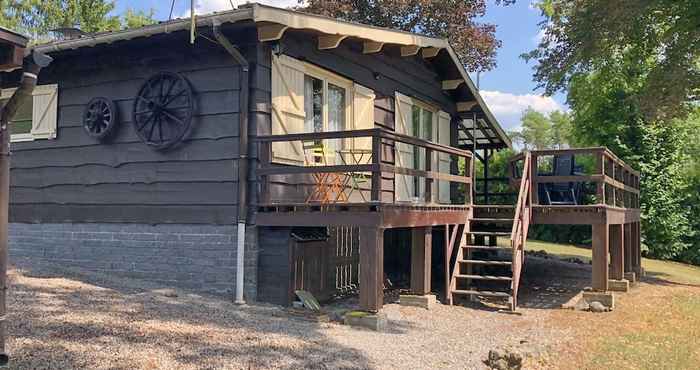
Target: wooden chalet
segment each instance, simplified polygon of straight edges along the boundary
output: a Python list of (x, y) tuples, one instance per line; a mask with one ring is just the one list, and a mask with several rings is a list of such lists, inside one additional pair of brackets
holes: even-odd
[[(13, 148), (10, 255), (20, 264), (45, 263), (65, 264), (203, 290), (235, 291), (239, 302), (242, 298), (290, 305), (296, 290), (307, 290), (322, 298), (358, 293), (362, 310), (380, 311), (385, 287), (405, 287), (418, 296), (436, 292), (446, 303), (463, 296), (502, 298), (515, 309), (528, 227), (533, 224), (589, 224), (593, 233), (593, 289), (607, 292), (609, 279), (623, 279), (640, 270), (639, 229), (639, 174), (605, 148), (524, 152), (513, 159), (508, 180), (518, 198), (508, 205), (475, 201), (474, 158), (487, 162), (491, 152), (511, 147), (511, 142), (489, 110), (447, 40), (357, 24), (256, 4), (228, 11), (128, 30), (57, 41), (35, 47), (55, 59), (42, 73), (33, 106), (22, 119)], [(8, 90), (17, 77), (10, 74), (1, 81)]]

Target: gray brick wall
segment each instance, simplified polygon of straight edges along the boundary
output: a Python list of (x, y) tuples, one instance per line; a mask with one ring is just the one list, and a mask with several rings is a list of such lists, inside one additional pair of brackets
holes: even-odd
[[(233, 294), (235, 289), (236, 263), (236, 225), (155, 225), (133, 224), (28, 224), (12, 223), (9, 228), (9, 244), (10, 262), (18, 267), (27, 268), (42, 265), (73, 268), (150, 281), (164, 285), (222, 294)], [(257, 232), (254, 226), (246, 229), (245, 294), (247, 300), (254, 300), (257, 292)]]

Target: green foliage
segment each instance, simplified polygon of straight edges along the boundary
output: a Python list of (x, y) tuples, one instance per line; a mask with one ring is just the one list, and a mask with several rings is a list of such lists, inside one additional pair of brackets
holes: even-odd
[(535, 80), (549, 94), (565, 89), (578, 76), (597, 71), (622, 55), (627, 55), (644, 65), (648, 60), (654, 63), (644, 66), (647, 76), (642, 80), (636, 80), (639, 84), (636, 99), (640, 102), (637, 106), (644, 114), (647, 121), (683, 118), (700, 98), (700, 5), (697, 0), (591, 0), (581, 1), (559, 0), (540, 0), (538, 5), (546, 19), (540, 24), (545, 34), (537, 49), (522, 56), (537, 61)]
[(686, 202), (688, 158), (684, 151), (688, 142), (689, 127), (685, 120), (656, 120), (650, 121), (639, 105), (644, 101), (640, 97), (656, 61), (640, 61), (631, 55), (623, 54), (602, 64), (595, 72), (573, 76), (569, 88), (568, 100), (573, 112), (573, 135), (580, 144), (606, 146), (641, 172), (641, 194), (642, 224), (646, 247), (650, 256), (669, 259), (686, 259), (693, 233), (690, 224), (690, 216)]
[(156, 21), (154, 18), (155, 11), (151, 9), (147, 12), (140, 10), (136, 11), (132, 9), (127, 9), (121, 20), (122, 28), (127, 29), (140, 27), (156, 23)]
[(521, 120), (521, 130), (510, 133), (511, 139), (520, 145), (526, 150), (538, 150), (568, 147), (572, 138), (572, 129), (570, 116), (566, 112), (554, 111), (547, 116), (528, 107), (523, 113)]
[(692, 153), (698, 154), (698, 102), (700, 98), (700, 11), (697, 0), (622, 0), (618, 1), (598, 0), (577, 1), (559, 0), (541, 0), (538, 4), (546, 20), (540, 24), (545, 34), (537, 49), (523, 56), (537, 61), (534, 78), (549, 94), (568, 88), (568, 102), (572, 111), (571, 144), (577, 146), (607, 146), (619, 156), (641, 172), (641, 200), (643, 237), (649, 256), (700, 262), (700, 236), (693, 231), (700, 227), (699, 168), (698, 161), (690, 158)]
[(667, 259), (679, 259), (686, 253), (689, 246), (687, 239), (693, 236), (690, 226), (688, 209), (684, 201), (686, 197), (684, 191), (686, 187), (685, 163), (682, 152), (682, 147), (685, 142), (683, 127), (661, 123), (642, 125), (642, 131), (641, 140), (638, 146), (640, 156), (638, 166), (642, 174), (641, 191), (642, 227), (649, 256)]
[(689, 140), (687, 140), (686, 153), (688, 160), (685, 169), (687, 176), (687, 188), (684, 192), (686, 195), (685, 203), (689, 208), (689, 215), (690, 227), (696, 234), (687, 238), (690, 245), (688, 249), (682, 254), (681, 259), (695, 264), (700, 266), (700, 108), (694, 111), (686, 122), (689, 136)]
[[(440, 1), (424, 0), (300, 0), (301, 10), (307, 12), (355, 22), (419, 33), (449, 39), (456, 52), (469, 71), (486, 71), (495, 67), (496, 49), (502, 44), (495, 37), (496, 25), (477, 22), (477, 18), (485, 16), (487, 0), (444, 0)], [(516, 0), (495, 0), (497, 4), (511, 4)]]
[(47, 40), (51, 29), (70, 27), (76, 27), (87, 33), (92, 33), (104, 31), (112, 31), (155, 23), (153, 9), (148, 12), (128, 10), (123, 17), (112, 14), (116, 3), (106, 0), (0, 0), (0, 25), (28, 35), (35, 40)]

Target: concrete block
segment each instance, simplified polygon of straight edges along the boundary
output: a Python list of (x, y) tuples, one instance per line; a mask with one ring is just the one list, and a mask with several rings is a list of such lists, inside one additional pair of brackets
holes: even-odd
[(437, 301), (435, 295), (400, 295), (399, 303), (403, 306), (412, 306), (424, 308), (429, 310), (433, 308)]
[(608, 283), (608, 288), (610, 291), (619, 292), (628, 292), (629, 290), (629, 281), (624, 279), (622, 280), (616, 280), (610, 279)]
[(386, 331), (387, 319), (386, 314), (380, 312), (376, 314), (374, 314), (362, 311), (352, 311), (345, 314), (344, 319), (344, 323), (349, 326), (360, 327), (366, 328), (375, 331)]
[(611, 309), (614, 309), (614, 296), (612, 292), (603, 292), (589, 291), (585, 291), (582, 296), (584, 301), (590, 305), (591, 303), (596, 301)]
[(630, 284), (634, 283), (637, 281), (635, 272), (625, 272), (624, 274), (624, 278), (630, 282)]

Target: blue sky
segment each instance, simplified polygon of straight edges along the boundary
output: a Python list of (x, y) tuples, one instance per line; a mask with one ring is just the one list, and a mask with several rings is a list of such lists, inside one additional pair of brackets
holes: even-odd
[[(529, 106), (544, 113), (565, 109), (565, 98), (562, 94), (552, 97), (541, 97), (541, 91), (534, 91), (535, 84), (532, 80), (532, 64), (528, 65), (519, 55), (530, 50), (536, 46), (539, 31), (538, 24), (541, 19), (540, 12), (531, 6), (532, 0), (517, 0), (515, 4), (506, 7), (494, 5), (493, 0), (489, 0), (487, 14), (481, 21), (495, 24), (497, 28), (497, 38), (502, 41), (502, 46), (498, 51), (497, 66), (494, 70), (481, 74), (480, 79), (481, 92), (489, 107), (506, 130), (518, 129), (522, 111)], [(128, 8), (146, 10), (153, 9), (157, 19), (162, 20), (169, 18), (171, 0), (116, 0), (117, 6), (114, 12), (121, 13)], [(230, 9), (232, 3), (236, 5), (247, 2), (244, 0), (196, 0), (197, 13), (207, 13), (212, 11)], [(190, 4), (189, 0), (175, 0), (174, 17), (187, 16)], [(268, 0), (259, 2), (281, 7), (296, 5), (298, 0)], [(475, 81), (477, 76), (472, 76)]]

